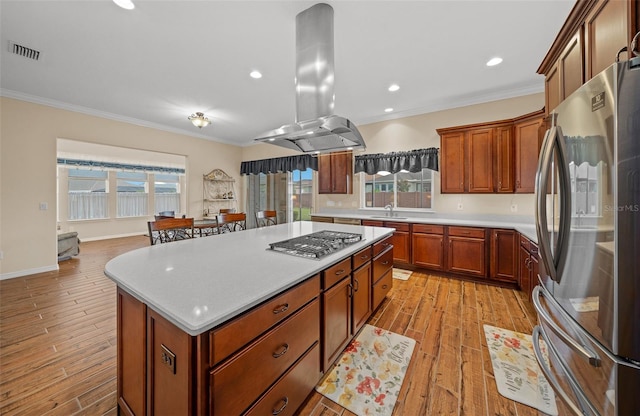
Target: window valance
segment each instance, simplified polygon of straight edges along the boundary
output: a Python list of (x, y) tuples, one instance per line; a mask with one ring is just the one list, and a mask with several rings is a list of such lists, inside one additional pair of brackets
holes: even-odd
[(181, 168), (159, 166), (139, 165), (91, 160), (86, 160), (62, 158), (57, 158), (57, 164), (67, 166), (71, 168), (92, 168), (106, 170), (116, 170), (131, 171), (172, 174), (185, 175), (185, 169)]
[(250, 161), (241, 162), (241, 174), (246, 175), (263, 173), (264, 174), (283, 172), (292, 172), (295, 170), (305, 171), (309, 168), (318, 171), (318, 158), (307, 154), (299, 155), (275, 158)]
[(426, 168), (431, 170), (438, 171), (438, 148), (429, 148), (427, 149), (421, 149), (403, 152), (399, 152), (359, 155), (355, 157), (355, 165), (354, 169), (355, 173), (362, 172), (373, 175), (381, 171), (393, 173), (397, 173), (403, 170), (411, 172), (419, 172)]

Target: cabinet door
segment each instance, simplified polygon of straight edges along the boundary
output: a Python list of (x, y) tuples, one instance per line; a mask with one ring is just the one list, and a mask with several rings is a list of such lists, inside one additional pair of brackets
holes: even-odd
[(329, 154), (318, 155), (318, 192), (321, 194), (328, 194), (332, 193), (332, 185), (331, 162), (331, 155)]
[(528, 299), (530, 299), (531, 278), (530, 259), (530, 254), (524, 247), (520, 246), (519, 253), (519, 283), (520, 289), (524, 292)]
[(497, 229), (491, 231), (491, 243), (490, 278), (517, 283), (517, 257), (518, 253), (516, 249), (519, 242), (517, 238), (517, 233), (513, 230), (503, 230)]
[(324, 339), (322, 368), (325, 372), (347, 345), (351, 338), (351, 307), (352, 303), (351, 292), (352, 288), (351, 283), (351, 278), (345, 278), (330, 289), (323, 293), (323, 341)]
[[(619, 50), (630, 43), (628, 21), (629, 23), (629, 11), (632, 2), (628, 1), (608, 0), (600, 0), (585, 19), (585, 47), (586, 69), (586, 80), (590, 79), (615, 62), (616, 55)], [(621, 60), (627, 59), (628, 54), (622, 53)]]
[(538, 160), (540, 145), (540, 128), (542, 124), (542, 119), (539, 118), (522, 122), (515, 124), (515, 151), (516, 155), (515, 166), (515, 193), (533, 193), (535, 189), (535, 176), (537, 169)]
[(560, 99), (563, 100), (580, 87), (584, 82), (584, 64), (582, 35), (582, 29), (579, 29), (577, 34), (570, 40), (560, 56), (558, 62), (561, 79), (560, 83), (561, 87), (560, 95)]
[(467, 274), (485, 278), (487, 274), (486, 265), (486, 245), (485, 240), (481, 239), (463, 237), (449, 236), (448, 241), (448, 271)]
[(368, 262), (353, 273), (352, 281), (353, 289), (353, 326), (352, 333), (355, 334), (366, 322), (372, 312), (372, 283), (371, 279), (372, 273), (372, 269), (371, 262)]
[(493, 129), (488, 128), (472, 130), (467, 133), (468, 162), (469, 170), (468, 189), (470, 193), (488, 193), (493, 192)]
[(444, 236), (436, 234), (414, 233), (412, 237), (412, 264), (418, 266), (433, 270), (444, 270), (444, 252), (443, 248), (444, 240)]
[(495, 170), (496, 174), (495, 181), (495, 188), (497, 193), (512, 193), (514, 190), (514, 149), (513, 128), (509, 126), (496, 128), (495, 133)]
[(548, 114), (552, 112), (558, 105), (562, 101), (561, 96), (560, 72), (558, 63), (556, 63), (549, 72), (546, 76), (545, 81), (545, 112)]
[(441, 193), (463, 193), (465, 189), (464, 186), (464, 136), (464, 132), (444, 134), (441, 137)]

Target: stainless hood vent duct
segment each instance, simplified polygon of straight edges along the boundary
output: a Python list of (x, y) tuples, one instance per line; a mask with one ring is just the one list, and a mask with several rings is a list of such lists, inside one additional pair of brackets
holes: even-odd
[(347, 119), (333, 114), (334, 106), (334, 53), (333, 8), (326, 3), (319, 3), (296, 15), (296, 122), (265, 133), (254, 140), (269, 143), (308, 153), (366, 148), (363, 138), (353, 123)]

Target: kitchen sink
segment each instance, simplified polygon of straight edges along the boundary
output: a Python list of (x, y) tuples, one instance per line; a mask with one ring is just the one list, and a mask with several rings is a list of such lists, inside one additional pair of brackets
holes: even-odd
[(378, 216), (372, 216), (369, 218), (380, 219), (387, 219), (391, 220), (396, 219), (408, 219), (408, 217), (400, 217)]

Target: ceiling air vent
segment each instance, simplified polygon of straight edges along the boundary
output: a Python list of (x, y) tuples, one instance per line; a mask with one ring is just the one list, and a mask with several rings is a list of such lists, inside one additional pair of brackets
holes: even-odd
[(27, 58), (35, 60), (39, 60), (40, 55), (40, 51), (18, 44), (12, 41), (9, 41), (9, 51), (14, 54)]

